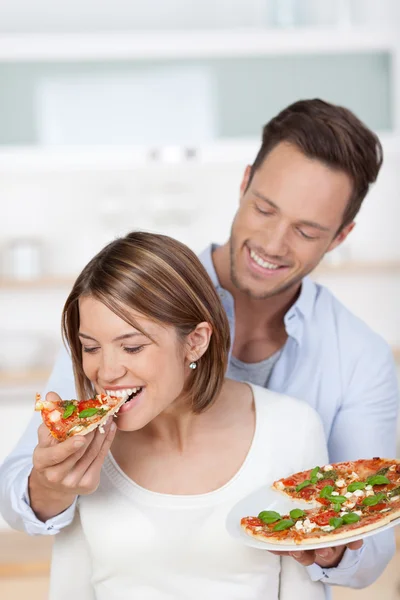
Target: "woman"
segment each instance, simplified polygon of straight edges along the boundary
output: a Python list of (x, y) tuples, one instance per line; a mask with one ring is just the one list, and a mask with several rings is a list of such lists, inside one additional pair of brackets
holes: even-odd
[(139, 600), (256, 599), (324, 598), (323, 584), (311, 582), (305, 570), (293, 560), (242, 545), (229, 537), (224, 522), (231, 507), (246, 494), (286, 474), (328, 461), (322, 427), (316, 413), (305, 403), (254, 386), (224, 379), (230, 343), (227, 318), (210, 279), (196, 256), (187, 247), (168, 237), (146, 233), (133, 233), (108, 245), (85, 267), (75, 284), (63, 310), (63, 331), (72, 354), (78, 395), (82, 399), (101, 392), (126, 394), (128, 399), (116, 417), (117, 430), (101, 472), (99, 487), (91, 494), (79, 496), (74, 523), (56, 536), (51, 577), (51, 599), (58, 600), (74, 597), (80, 600), (118, 600), (134, 598)]

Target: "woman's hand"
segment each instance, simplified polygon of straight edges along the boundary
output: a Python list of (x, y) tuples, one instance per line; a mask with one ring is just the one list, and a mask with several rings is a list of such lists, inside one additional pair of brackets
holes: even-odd
[(285, 556), (290, 555), (303, 566), (309, 566), (313, 564), (316, 564), (322, 567), (329, 568), (337, 567), (340, 562), (346, 549), (355, 550), (361, 548), (363, 544), (362, 539), (345, 545), (338, 546), (330, 548), (323, 548), (315, 550), (302, 550), (290, 552), (272, 552), (273, 554)]
[(115, 435), (116, 427), (111, 418), (104, 428), (105, 432), (103, 435), (98, 429), (84, 436), (74, 436), (62, 442), (58, 442), (53, 438), (45, 425), (40, 425), (38, 432), (38, 443), (33, 454), (33, 468), (29, 478), (29, 490), (30, 504), (32, 509), (40, 520), (45, 521), (62, 512), (72, 504), (77, 495), (85, 495), (94, 492), (99, 485), (101, 468)]

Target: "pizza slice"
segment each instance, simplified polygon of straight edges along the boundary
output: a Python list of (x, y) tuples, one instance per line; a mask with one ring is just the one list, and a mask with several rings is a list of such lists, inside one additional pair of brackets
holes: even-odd
[(325, 505), (342, 505), (346, 508), (352, 508), (367, 498), (375, 495), (380, 492), (393, 496), (400, 496), (400, 459), (384, 459), (376, 457), (372, 459), (362, 459), (355, 461), (336, 463), (293, 474), (288, 477), (275, 481), (272, 488), (288, 496), (292, 499), (318, 503)]
[(241, 520), (241, 526), (247, 535), (268, 543), (284, 545), (303, 545), (340, 540), (355, 535), (365, 533), (379, 528), (400, 516), (400, 502), (398, 499), (395, 505), (376, 511), (372, 511), (369, 507), (364, 510), (356, 510), (338, 514), (330, 508), (322, 507), (303, 511), (299, 509), (294, 509), (287, 515), (281, 515), (272, 511), (263, 511), (256, 517), (246, 517)]
[(52, 436), (59, 441), (64, 441), (69, 437), (75, 435), (85, 435), (99, 427), (101, 428), (110, 415), (114, 415), (128, 398), (124, 396), (120, 397), (112, 396), (104, 394), (100, 394), (91, 399), (81, 401), (75, 400), (71, 400), (55, 402), (46, 400), (42, 400), (40, 394), (36, 394), (35, 405), (35, 410), (41, 412), (43, 421), (49, 430)]

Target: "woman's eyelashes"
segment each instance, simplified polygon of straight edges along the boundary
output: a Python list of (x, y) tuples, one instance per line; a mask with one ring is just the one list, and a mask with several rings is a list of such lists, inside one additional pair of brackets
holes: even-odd
[[(130, 347), (124, 346), (122, 347), (124, 351), (125, 352), (129, 354), (135, 354), (141, 351), (145, 346), (146, 345), (139, 345), (141, 346)], [(82, 349), (84, 353), (94, 354), (94, 353), (100, 349), (100, 347), (94, 347), (82, 346)]]
[(100, 347), (92, 347), (82, 346), (82, 348), (83, 352), (88, 353), (92, 353), (96, 352), (99, 348)]
[(124, 351), (128, 353), (129, 354), (134, 354), (139, 352), (146, 346), (142, 345), (139, 345), (141, 346), (129, 347), (125, 346), (123, 347)]

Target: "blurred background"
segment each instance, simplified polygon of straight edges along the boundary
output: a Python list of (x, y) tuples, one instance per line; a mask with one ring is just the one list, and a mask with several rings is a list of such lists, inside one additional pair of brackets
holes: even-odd
[[(262, 126), (281, 109), (298, 99), (317, 97), (347, 106), (380, 135), (386, 157), (379, 180), (364, 203), (356, 228), (347, 243), (327, 257), (315, 276), (390, 343), (400, 363), (400, 3), (396, 0), (145, 0), (68, 0), (0, 0), (0, 463), (16, 443), (32, 413), (34, 393), (42, 389), (60, 344), (60, 316), (63, 303), (77, 273), (94, 253), (115, 236), (139, 228), (168, 233), (200, 252), (210, 241), (225, 242), (237, 206), (240, 182), (245, 166), (253, 161), (259, 146)], [(50, 540), (15, 534), (0, 520), (0, 598), (46, 598)], [(334, 600), (400, 598), (399, 554), (376, 586), (360, 592), (337, 590)]]

